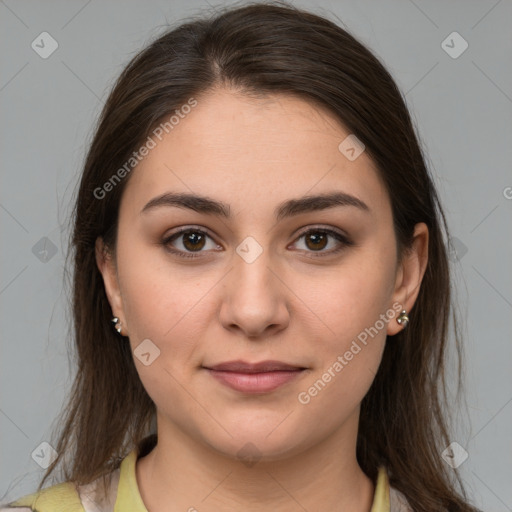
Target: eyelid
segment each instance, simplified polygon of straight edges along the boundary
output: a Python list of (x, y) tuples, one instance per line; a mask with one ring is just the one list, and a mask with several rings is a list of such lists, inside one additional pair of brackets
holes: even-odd
[(167, 240), (173, 237), (185, 232), (194, 231), (201, 232), (210, 236), (213, 240), (215, 237), (211, 231), (203, 226), (195, 225), (187, 225), (176, 229), (178, 230), (170, 234), (163, 236), (163, 239)]
[(320, 224), (315, 224), (307, 226), (306, 228), (301, 229), (294, 235), (296, 239), (312, 231), (316, 231), (316, 230), (320, 231), (333, 232), (339, 235), (348, 239), (350, 237), (345, 232), (333, 226)]

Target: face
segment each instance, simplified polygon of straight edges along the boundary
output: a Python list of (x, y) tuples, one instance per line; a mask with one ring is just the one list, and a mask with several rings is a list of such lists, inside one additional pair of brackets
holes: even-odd
[[(118, 316), (129, 339), (140, 379), (158, 409), (158, 430), (178, 430), (222, 453), (234, 456), (249, 442), (268, 459), (295, 454), (357, 423), (359, 405), (375, 377), (387, 337), (402, 329), (395, 320), (402, 308), (411, 308), (424, 267), (413, 257), (409, 266), (398, 265), (390, 202), (375, 166), (364, 150), (355, 160), (338, 146), (350, 134), (327, 112), (291, 96), (278, 95), (255, 100), (229, 90), (219, 90), (197, 99), (197, 105), (175, 125), (134, 169), (121, 199), (116, 261), (98, 259), (114, 316)], [(259, 376), (209, 370), (215, 365), (239, 360), (249, 363), (275, 360), (303, 370), (271, 372)], [(225, 206), (224, 216), (218, 207), (205, 209), (206, 202), (178, 204), (158, 198), (168, 193), (202, 196)], [(326, 201), (300, 202), (304, 197), (332, 194), (346, 194), (336, 203)]]

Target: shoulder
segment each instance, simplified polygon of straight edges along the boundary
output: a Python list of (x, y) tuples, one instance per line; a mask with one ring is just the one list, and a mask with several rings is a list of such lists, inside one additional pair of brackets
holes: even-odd
[(100, 477), (88, 484), (79, 486), (71, 482), (65, 482), (51, 486), (35, 493), (29, 494), (9, 503), (0, 506), (0, 512), (113, 512), (116, 498), (120, 470), (118, 469), (110, 473), (107, 485), (104, 479)]
[(7, 504), (0, 508), (0, 512), (8, 511), (23, 512), (85, 512), (80, 499), (76, 486), (70, 482), (63, 482), (31, 494), (26, 495), (14, 501)]
[(139, 505), (136, 510), (146, 512), (137, 487), (135, 472), (135, 466), (137, 458), (149, 452), (156, 445), (156, 434), (151, 434), (141, 440), (135, 448), (123, 458), (119, 460), (119, 466), (114, 470), (98, 478), (87, 484), (81, 485), (68, 481), (51, 486), (8, 503), (0, 503), (0, 512), (114, 512), (115, 508), (125, 510), (122, 505), (128, 503), (131, 507), (135, 502)]

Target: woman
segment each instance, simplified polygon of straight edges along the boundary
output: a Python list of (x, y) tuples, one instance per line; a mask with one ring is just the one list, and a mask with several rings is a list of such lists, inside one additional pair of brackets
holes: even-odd
[[(84, 167), (74, 213), (74, 317), (79, 366), (52, 462), (36, 493), (17, 500), (4, 509), (96, 511), (229, 510), (471, 511), (459, 476), (440, 455), (451, 444), (442, 399), (444, 358), (452, 300), (446, 244), (446, 221), (401, 93), (378, 59), (346, 31), (322, 17), (276, 2), (228, 9), (211, 19), (192, 20), (158, 38), (131, 61), (119, 78), (106, 103)], [(62, 483), (40, 490), (60, 463), (64, 467)]]

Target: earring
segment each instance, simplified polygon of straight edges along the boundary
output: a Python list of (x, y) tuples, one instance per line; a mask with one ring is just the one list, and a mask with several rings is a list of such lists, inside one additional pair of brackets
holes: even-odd
[(402, 310), (398, 318), (397, 319), (397, 323), (401, 325), (403, 325), (404, 329), (406, 327), (409, 321), (409, 318), (406, 313), (406, 309)]
[(118, 333), (121, 334), (121, 323), (119, 320), (119, 318), (114, 316), (111, 320), (115, 325), (115, 328)]

